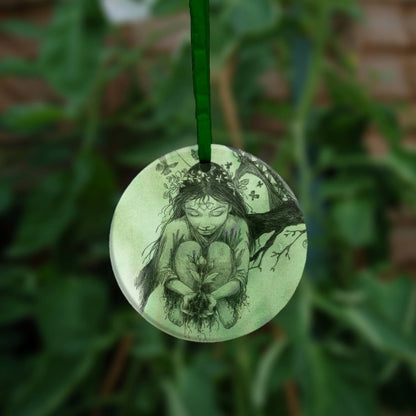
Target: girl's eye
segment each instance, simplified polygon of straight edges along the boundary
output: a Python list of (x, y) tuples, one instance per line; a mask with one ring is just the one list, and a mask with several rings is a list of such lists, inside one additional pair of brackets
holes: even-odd
[(189, 210), (188, 209), (187, 213), (189, 216), (194, 217), (198, 217), (199, 215), (199, 213), (197, 211)]
[(217, 217), (223, 215), (225, 211), (223, 210), (216, 210), (212, 212), (211, 215), (212, 216)]

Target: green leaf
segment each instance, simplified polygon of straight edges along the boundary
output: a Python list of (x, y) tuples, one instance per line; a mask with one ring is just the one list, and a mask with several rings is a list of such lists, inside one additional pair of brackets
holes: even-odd
[(75, 200), (75, 196), (71, 190), (74, 184), (74, 178), (71, 174), (64, 172), (59, 172), (52, 174), (45, 178), (29, 196), (14, 241), (8, 251), (9, 255), (14, 257), (27, 255), (49, 247), (55, 243), (66, 229), (76, 212)]
[(392, 108), (386, 105), (378, 104), (374, 104), (371, 108), (371, 114), (372, 120), (375, 125), (382, 136), (393, 149), (398, 147), (402, 139), (404, 134), (403, 130), (395, 113)]
[(167, 414), (170, 416), (190, 416), (190, 413), (188, 413), (181, 397), (180, 396), (176, 387), (172, 382), (165, 380), (162, 384), (164, 392), (166, 397), (167, 409)]
[(240, 44), (240, 39), (233, 32), (232, 28), (228, 21), (226, 13), (222, 13), (211, 17), (211, 27), (215, 27), (215, 30), (211, 30), (210, 37), (211, 60), (210, 61), (211, 69), (213, 73), (218, 72), (222, 68), (229, 58), (238, 48)]
[(400, 149), (386, 156), (385, 163), (392, 171), (396, 175), (399, 180), (403, 181), (406, 185), (411, 187), (412, 193), (416, 187), (416, 152), (410, 150)]
[[(314, 298), (315, 303), (318, 307), (356, 331), (363, 339), (373, 347), (375, 351), (380, 351), (391, 356), (408, 362), (414, 365), (416, 362), (416, 340), (414, 334), (407, 334), (403, 327), (392, 321), (388, 315), (372, 307), (367, 303), (355, 306), (343, 305), (337, 303), (333, 303), (322, 296), (315, 293)], [(394, 297), (389, 302), (395, 302)]]
[(310, 416), (322, 416), (329, 415), (330, 402), (331, 398), (328, 392), (329, 385), (327, 368), (321, 351), (315, 343), (308, 342), (307, 344), (302, 345), (297, 354), (301, 355), (298, 365), (298, 370), (303, 376), (298, 375), (300, 382), (301, 391), (304, 398), (302, 402), (304, 409), (303, 414)]
[(373, 177), (364, 177), (363, 175), (345, 174), (325, 181), (322, 185), (322, 196), (328, 199), (347, 199), (354, 200), (366, 195), (371, 192), (374, 192), (375, 185)]
[(313, 130), (313, 142), (320, 150), (325, 149), (335, 155), (333, 162), (334, 164), (343, 163), (346, 156), (355, 162), (359, 162), (360, 158), (364, 160), (366, 158), (371, 160), (367, 155), (362, 138), (368, 128), (368, 119), (365, 98), (355, 100), (348, 89), (348, 94), (345, 93), (345, 87), (340, 90), (341, 98), (336, 99), (342, 103), (337, 103), (321, 111), (317, 110), (314, 113), (317, 125)]
[[(167, 352), (164, 345), (164, 336), (162, 332), (151, 325), (143, 319), (138, 319), (134, 317), (135, 320), (133, 328), (134, 329), (135, 341), (132, 347), (132, 354), (133, 354), (143, 360), (150, 360), (154, 359), (158, 360), (163, 357)], [(145, 338), (146, 342), (140, 342), (140, 340), (144, 340)]]
[(13, 201), (14, 197), (12, 189), (10, 185), (2, 181), (0, 181), (0, 215), (1, 215), (8, 210), (11, 205)]
[(156, 147), (153, 141), (146, 141), (132, 148), (120, 152), (117, 156), (119, 162), (125, 166), (136, 167), (142, 167), (147, 165), (164, 155), (183, 147), (196, 144), (196, 137), (188, 137), (179, 137), (174, 139), (171, 137), (162, 137), (157, 141), (158, 145)]
[(40, 75), (40, 72), (36, 63), (30, 61), (15, 57), (3, 59), (0, 63), (0, 76), (10, 76), (8, 75), (24, 77), (31, 76)]
[[(252, 118), (258, 109), (252, 105), (253, 100), (259, 100), (265, 97), (261, 91), (265, 88), (260, 85), (261, 78), (267, 70), (275, 68), (275, 59), (273, 50), (270, 42), (264, 42), (264, 44), (252, 43), (247, 44), (243, 43), (238, 52), (238, 64), (233, 81), (233, 91), (238, 108), (241, 120)], [(276, 118), (276, 108), (270, 118)], [(220, 118), (224, 118), (223, 113)], [(219, 107), (218, 111), (222, 111)]]
[(53, 414), (64, 402), (70, 396), (74, 389), (85, 377), (91, 369), (95, 360), (94, 354), (90, 354), (82, 356), (66, 356), (42, 354), (38, 358), (31, 372), (29, 379), (23, 380), (16, 390), (12, 394), (6, 409), (6, 416), (45, 416)]
[(23, 293), (28, 293), (34, 290), (35, 286), (35, 275), (33, 271), (28, 268), (23, 266), (11, 265), (2, 265), (0, 268), (0, 292), (5, 291), (9, 293), (14, 292)]
[(213, 415), (220, 416), (222, 413), (219, 408), (217, 403), (215, 391), (214, 380), (210, 379), (208, 376), (198, 364), (180, 369), (178, 376), (177, 383), (178, 391), (185, 407), (189, 415), (211, 416)]
[(153, 94), (155, 102), (153, 103), (155, 113), (153, 120), (150, 120), (154, 125), (168, 127), (171, 132), (180, 131), (184, 129), (195, 128), (196, 124), (195, 119), (195, 107), (192, 82), (192, 65), (190, 44), (186, 44), (174, 58), (172, 62), (168, 77), (161, 80), (159, 77), (155, 83)]
[(188, 269), (189, 272), (195, 281), (199, 283), (200, 281), (201, 283), (202, 277), (202, 276), (193, 270), (192, 269)]
[[(399, 327), (405, 329), (406, 325), (409, 332), (412, 332), (412, 320), (415, 314), (414, 305), (416, 290), (415, 286), (411, 279), (404, 276), (400, 276), (396, 277), (392, 280), (387, 281), (381, 280), (376, 276), (364, 272), (359, 279), (359, 285), (361, 293), (365, 293), (367, 297), (366, 301), (372, 309), (381, 313), (392, 322)], [(411, 320), (409, 321), (409, 315)]]
[(312, 322), (311, 309), (312, 306), (311, 301), (311, 287), (306, 276), (301, 281), (298, 288), (293, 297), (290, 301), (278, 315), (275, 319), (279, 326), (281, 326), (288, 338), (298, 343), (304, 343), (308, 337)]
[(6, 20), (0, 23), (0, 32), (5, 32), (9, 34), (37, 40), (42, 40), (44, 35), (44, 29), (41, 27), (25, 21), (21, 20)]
[(4, 325), (13, 328), (12, 324), (16, 324), (20, 321), (29, 318), (33, 318), (34, 310), (34, 301), (36, 294), (36, 277), (34, 272), (27, 268), (20, 266), (5, 266), (0, 267), (0, 295), (2, 299), (0, 303), (0, 325)]
[(375, 222), (375, 210), (373, 202), (367, 199), (344, 199), (334, 203), (332, 214), (334, 222), (335, 232), (339, 235), (349, 244), (353, 247), (361, 247), (370, 244), (373, 240), (375, 236), (376, 225)]
[(39, 328), (47, 350), (62, 353), (76, 353), (94, 348), (100, 345), (99, 337), (107, 310), (107, 293), (106, 288), (100, 280), (88, 276), (76, 277), (66, 277), (54, 272), (40, 288), (37, 306), (37, 315)]
[(99, 156), (91, 155), (86, 162), (88, 165), (88, 177), (83, 185), (77, 201), (78, 206), (82, 207), (82, 212), (79, 212), (74, 221), (74, 225), (78, 230), (77, 235), (73, 237), (73, 241), (82, 244), (88, 243), (94, 240), (94, 244), (98, 244), (98, 238), (107, 239), (109, 224), (116, 204), (117, 190), (114, 172), (106, 161)]
[[(2, 354), (0, 357), (0, 367), (2, 370), (0, 373), (0, 409), (4, 412), (4, 407), (7, 402), (10, 398), (10, 393), (11, 388), (20, 384), (22, 379), (26, 375), (24, 371), (24, 361), (19, 357), (15, 357), (11, 354)], [(10, 331), (2, 330), (3, 337), (10, 336)], [(5, 347), (2, 344), (3, 352)]]
[(339, 0), (332, 5), (331, 6), (333, 7), (333, 11), (345, 14), (355, 20), (361, 20), (365, 17), (364, 12), (360, 6), (354, 1), (350, 0)]
[(41, 45), (39, 64), (48, 81), (58, 92), (62, 94), (76, 106), (82, 104), (91, 93), (97, 75), (97, 71), (101, 61), (103, 40), (106, 26), (97, 18), (91, 18), (89, 8), (92, 2), (72, 1), (59, 2), (55, 9), (52, 21), (46, 31), (45, 41)]
[(208, 284), (213, 282), (218, 275), (220, 273), (213, 273), (209, 275), (204, 279), (204, 284)]
[[(329, 71), (325, 74), (325, 83), (327, 90), (335, 104), (333, 109), (337, 111), (337, 107), (350, 108), (351, 110), (350, 114), (344, 112), (345, 121), (348, 121), (349, 116), (355, 116), (365, 114), (372, 110), (372, 103), (369, 97), (368, 91), (355, 78), (348, 75), (341, 75), (339, 72)], [(339, 133), (343, 133), (340, 129)]]
[(33, 302), (30, 302), (30, 300), (20, 297), (10, 295), (0, 301), (0, 325), (9, 325), (14, 323), (22, 319), (29, 317), (33, 314)]
[(77, 213), (76, 209), (78, 197), (86, 185), (91, 175), (91, 169), (92, 163), (89, 155), (81, 156), (75, 161), (74, 166), (70, 171), (54, 172), (42, 180), (29, 196), (26, 203), (22, 218), (12, 244), (6, 253), (12, 257), (19, 257), (35, 253), (41, 250), (49, 248), (59, 240), (67, 229)]
[(263, 408), (266, 402), (269, 391), (270, 391), (269, 386), (270, 378), (275, 366), (287, 344), (286, 340), (282, 339), (273, 343), (265, 352), (260, 359), (256, 373), (254, 377), (252, 391), (252, 399), (253, 403), (256, 408)]
[(302, 405), (303, 409), (302, 413), (306, 416), (349, 416), (353, 414), (359, 416), (376, 415), (376, 398), (374, 393), (373, 376), (367, 357), (363, 355), (341, 360), (328, 354), (317, 343), (309, 343), (301, 348), (302, 357), (298, 358), (303, 365), (299, 367), (298, 377), (301, 382)]
[(179, 11), (187, 10), (189, 6), (189, 2), (186, 0), (171, 0), (167, 2), (163, 0), (156, 0), (152, 7), (153, 14), (159, 16), (170, 15)]
[(232, 2), (228, 12), (229, 23), (236, 35), (238, 36), (255, 34), (269, 29), (278, 22), (279, 11), (277, 3), (269, 0), (259, 0), (255, 1), (247, 0), (239, 0), (241, 1)]
[(7, 129), (21, 133), (30, 133), (32, 134), (44, 128), (50, 127), (63, 120), (65, 116), (64, 110), (60, 107), (55, 105), (38, 103), (38, 104), (21, 105), (13, 107), (1, 115), (0, 124), (4, 126)]
[(353, 327), (375, 348), (391, 354), (414, 364), (416, 364), (416, 345), (414, 336), (407, 336), (403, 334), (403, 330), (390, 323), (387, 319), (370, 308), (364, 306), (360, 308), (348, 308), (343, 313), (343, 318)]
[[(277, 3), (270, 0), (261, 0), (254, 2), (247, 0), (229, 2), (219, 2), (217, 7), (220, 11), (211, 14), (211, 27), (216, 27), (211, 32), (211, 37), (210, 41), (211, 49), (211, 65), (214, 73), (222, 68), (232, 54), (237, 50), (245, 46), (244, 40), (248, 38), (255, 38), (261, 36), (267, 36), (277, 25), (281, 16), (280, 9)], [(255, 44), (253, 49), (263, 49), (265, 45)], [(252, 88), (253, 82), (244, 86), (248, 90)]]

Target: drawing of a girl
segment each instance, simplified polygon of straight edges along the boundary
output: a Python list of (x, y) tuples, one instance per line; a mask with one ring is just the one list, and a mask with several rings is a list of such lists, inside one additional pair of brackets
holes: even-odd
[[(245, 303), (248, 273), (251, 268), (260, 268), (265, 254), (276, 258), (275, 265), (271, 268), (273, 272), (281, 256), (289, 254), (291, 243), (279, 252), (272, 249), (278, 235), (287, 227), (304, 223), (301, 211), (292, 193), (282, 184), (281, 179), (240, 151), (234, 151), (239, 163), (232, 174), (228, 166), (223, 167), (212, 162), (209, 172), (203, 172), (199, 163), (186, 170), (172, 173), (177, 164), (168, 165), (166, 160), (155, 168), (165, 176), (166, 197), (170, 198), (160, 236), (152, 245), (146, 261), (146, 265), (140, 272), (135, 282), (140, 292), (140, 308), (143, 312), (150, 295), (159, 285), (163, 286), (165, 308), (169, 321), (178, 326), (193, 324), (199, 332), (219, 321), (225, 329), (233, 327), (239, 318), (241, 309)], [(242, 195), (248, 175), (252, 175), (265, 185), (268, 195), (268, 211), (248, 213), (248, 208)], [(294, 241), (302, 237), (306, 230), (291, 231)], [(252, 189), (248, 196), (256, 196)]]
[(216, 321), (216, 316), (225, 328), (233, 327), (238, 318), (238, 308), (244, 302), (252, 241), (246, 221), (247, 210), (243, 199), (234, 187), (227, 172), (218, 165), (212, 163), (209, 173), (202, 172), (198, 163), (190, 169), (179, 187), (177, 194), (172, 202), (172, 213), (153, 249), (154, 254), (150, 262), (141, 272), (138, 279), (138, 286), (143, 288), (143, 297), (148, 296), (156, 284), (160, 283), (164, 285), (165, 298), (169, 320), (180, 327), (186, 322), (192, 321), (201, 327), (203, 323)]

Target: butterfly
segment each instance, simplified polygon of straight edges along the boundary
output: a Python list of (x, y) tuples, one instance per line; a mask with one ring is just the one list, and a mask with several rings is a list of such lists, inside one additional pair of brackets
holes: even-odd
[(261, 187), (260, 188), (263, 186), (263, 182), (259, 181), (258, 180), (257, 187)]
[(191, 149), (191, 156), (196, 160), (200, 159), (199, 158), (198, 153), (195, 149)]
[(259, 199), (260, 195), (255, 193), (255, 192), (253, 189), (249, 195), (252, 199), (253, 202), (254, 200), (255, 199)]
[(176, 167), (178, 164), (178, 162), (168, 164), (166, 158), (161, 158), (159, 163), (156, 166), (156, 171), (161, 173), (163, 175), (169, 175), (172, 171), (172, 169)]

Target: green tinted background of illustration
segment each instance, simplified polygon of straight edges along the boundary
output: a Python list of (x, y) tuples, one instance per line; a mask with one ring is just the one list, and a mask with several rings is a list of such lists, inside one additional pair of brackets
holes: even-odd
[[(164, 302), (162, 285), (158, 286), (150, 296), (142, 314), (150, 322), (158, 328), (174, 336), (188, 340), (212, 342), (221, 341), (238, 337), (254, 331), (272, 319), (287, 303), (292, 296), (301, 278), (306, 258), (307, 249), (305, 229), (305, 224), (287, 226), (277, 237), (266, 253), (259, 269), (255, 263), (250, 264), (247, 287), (247, 305), (242, 307), (240, 317), (234, 326), (228, 329), (219, 324), (200, 333), (191, 325), (178, 327), (167, 319)], [(124, 294), (134, 308), (140, 312), (140, 295), (135, 285), (135, 280), (139, 272), (149, 262), (145, 255), (150, 246), (160, 235), (163, 216), (161, 211), (167, 204), (165, 182), (159, 166), (166, 163), (173, 166), (170, 170), (177, 171), (188, 169), (197, 162), (193, 156), (197, 146), (186, 148), (173, 152), (154, 162), (146, 168), (132, 181), (121, 198), (114, 214), (110, 237), (110, 248), (113, 267), (118, 282)], [(256, 187), (256, 199), (251, 192), (259, 178), (247, 176), (244, 181), (245, 189), (241, 193), (251, 212), (258, 213), (269, 211), (269, 202), (266, 187)], [(212, 161), (220, 165), (232, 162), (231, 169), (235, 170), (239, 163), (233, 150), (219, 145), (212, 145)], [(269, 233), (261, 236), (257, 241), (257, 245), (262, 246), (267, 240)], [(277, 260), (276, 253), (282, 253)]]

